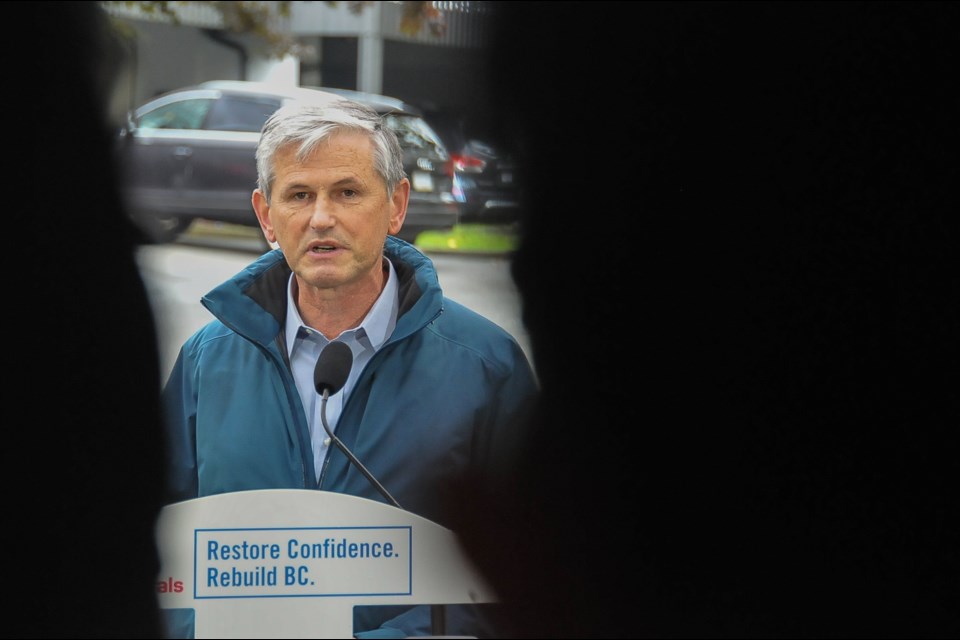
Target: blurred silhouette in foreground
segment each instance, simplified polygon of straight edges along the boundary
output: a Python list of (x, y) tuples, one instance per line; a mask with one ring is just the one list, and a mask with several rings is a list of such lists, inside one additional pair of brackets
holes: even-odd
[(531, 446), (517, 475), (466, 486), (471, 500), (490, 500), (488, 518), (464, 517), (456, 529), (505, 602), (520, 637), (957, 637), (960, 633), (956, 476), (958, 453), (960, 150), (956, 80), (960, 4), (952, 3), (498, 3), (497, 39), (491, 48), (494, 102), (502, 124), (521, 148), (529, 191), (521, 245), (513, 263), (543, 393)]
[(8, 262), (7, 310), (19, 309), (17, 329), (11, 329), (8, 384), (5, 394), (3, 569), (6, 577), (4, 635), (10, 637), (132, 638), (161, 636), (155, 591), (159, 564), (154, 539), (155, 520), (161, 507), (164, 470), (159, 402), (159, 365), (154, 320), (134, 256), (135, 242), (121, 204), (113, 163), (106, 105), (113, 59), (99, 2), (38, 3), (18, 2), (6, 5), (12, 26), (29, 40), (18, 39), (5, 79), (17, 111), (8, 114), (11, 188), (6, 210), (16, 262)]

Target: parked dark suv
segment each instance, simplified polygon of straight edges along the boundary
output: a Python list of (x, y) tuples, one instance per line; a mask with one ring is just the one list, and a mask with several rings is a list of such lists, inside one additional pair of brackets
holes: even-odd
[(520, 219), (523, 181), (520, 168), (510, 155), (504, 153), (490, 142), (476, 138), (466, 133), (460, 121), (434, 116), (430, 123), (439, 134), (451, 158), (454, 178), (453, 195), (462, 205), (460, 222), (488, 224), (512, 224)]
[[(298, 101), (328, 101), (338, 94), (307, 88), (283, 88), (245, 81), (213, 81), (165, 93), (132, 112), (119, 144), (120, 166), (128, 211), (149, 242), (167, 242), (173, 240), (197, 218), (260, 228), (250, 202), (257, 180), (255, 150), (263, 123), (275, 110), (286, 103)], [(421, 231), (450, 229), (460, 220), (461, 206), (454, 197), (450, 156), (440, 139), (414, 108), (394, 99), (355, 92), (339, 93), (374, 107), (397, 134), (404, 153), (404, 167), (412, 186), (407, 216), (399, 236), (412, 242)]]

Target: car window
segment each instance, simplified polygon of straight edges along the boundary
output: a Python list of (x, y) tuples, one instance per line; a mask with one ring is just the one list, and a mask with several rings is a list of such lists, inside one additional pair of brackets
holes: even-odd
[(406, 149), (412, 149), (432, 151), (442, 157), (446, 157), (446, 151), (438, 135), (422, 118), (406, 115), (388, 113), (383, 116), (384, 123), (397, 134), (401, 146)]
[(231, 96), (223, 96), (216, 103), (210, 111), (204, 128), (210, 130), (252, 132), (260, 132), (263, 125), (269, 116), (280, 107), (279, 101), (273, 100)]
[(146, 129), (200, 129), (207, 113), (210, 109), (214, 101), (210, 99), (189, 99), (168, 104), (158, 107), (140, 116), (137, 123), (138, 127)]

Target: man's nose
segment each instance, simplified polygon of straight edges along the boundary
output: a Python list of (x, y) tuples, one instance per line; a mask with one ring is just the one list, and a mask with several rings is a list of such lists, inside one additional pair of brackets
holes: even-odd
[(327, 198), (318, 197), (313, 204), (311, 214), (310, 224), (312, 228), (322, 229), (331, 227), (335, 224), (336, 220), (333, 210), (332, 204)]

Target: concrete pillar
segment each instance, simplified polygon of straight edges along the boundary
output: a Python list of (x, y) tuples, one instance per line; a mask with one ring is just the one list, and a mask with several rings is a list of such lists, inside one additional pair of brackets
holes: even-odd
[(382, 3), (376, 2), (366, 7), (363, 12), (363, 28), (359, 36), (358, 53), (357, 85), (359, 90), (372, 93), (382, 93), (383, 81), (383, 66)]

